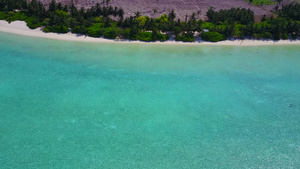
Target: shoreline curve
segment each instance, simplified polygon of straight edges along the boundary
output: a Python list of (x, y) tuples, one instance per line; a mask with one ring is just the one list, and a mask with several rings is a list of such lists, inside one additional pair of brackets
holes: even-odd
[(269, 40), (248, 40), (250, 39), (242, 40), (228, 40), (217, 42), (196, 41), (194, 42), (179, 42), (172, 40), (167, 41), (163, 42), (145, 42), (141, 41), (119, 40), (113, 40), (101, 38), (97, 38), (89, 37), (84, 35), (80, 35), (74, 34), (70, 32), (66, 34), (50, 33), (45, 33), (39, 28), (33, 30), (29, 29), (24, 21), (16, 21), (9, 23), (3, 20), (0, 20), (0, 32), (20, 35), (34, 37), (51, 39), (58, 40), (68, 41), (81, 42), (86, 42), (109, 43), (122, 43), (137, 44), (135, 43), (142, 44), (166, 44), (171, 45), (175, 44), (184, 45), (198, 45), (202, 46), (206, 45), (223, 46), (259, 46), (282, 45), (300, 45), (300, 40), (281, 40), (277, 41)]

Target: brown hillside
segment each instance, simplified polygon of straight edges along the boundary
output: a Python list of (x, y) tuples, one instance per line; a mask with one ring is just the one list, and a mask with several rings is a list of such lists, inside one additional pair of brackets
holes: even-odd
[[(163, 14), (168, 13), (173, 9), (176, 13), (178, 18), (184, 20), (186, 17), (186, 15), (190, 15), (191, 13), (200, 11), (199, 18), (205, 19), (206, 11), (212, 6), (217, 10), (222, 9), (226, 9), (234, 7), (249, 8), (254, 11), (257, 18), (260, 18), (263, 14), (269, 15), (271, 14), (270, 10), (274, 9), (274, 5), (264, 6), (254, 6), (250, 4), (244, 0), (110, 0), (108, 5), (120, 7), (124, 9), (125, 13), (125, 17), (132, 15), (137, 11), (141, 12), (142, 15), (153, 17), (157, 17)], [(103, 4), (103, 0), (73, 0), (73, 3), (78, 7), (82, 7), (82, 6), (87, 8), (96, 4), (97, 2), (106, 6), (106, 0), (104, 4)], [(70, 5), (72, 1), (70, 0), (56, 0), (56, 2), (60, 2)], [(39, 0), (47, 6), (51, 0)], [(154, 13), (155, 9), (158, 12)]]

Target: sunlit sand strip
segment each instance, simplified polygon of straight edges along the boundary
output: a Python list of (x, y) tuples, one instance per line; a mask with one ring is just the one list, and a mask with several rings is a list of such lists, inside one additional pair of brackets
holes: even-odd
[(167, 41), (165, 42), (143, 42), (139, 41), (119, 40), (110, 40), (102, 38), (94, 38), (82, 35), (73, 34), (71, 33), (64, 34), (50, 33), (46, 33), (41, 30), (41, 28), (38, 28), (34, 30), (29, 29), (24, 21), (15, 21), (11, 23), (1, 20), (0, 23), (0, 32), (4, 32), (8, 33), (21, 35), (34, 37), (38, 37), (52, 39), (70, 41), (89, 42), (112, 43), (129, 43), (152, 44), (173, 44), (196, 45), (213, 45), (236, 46), (251, 46), (274, 45), (300, 45), (300, 40), (293, 40), (295, 41), (285, 40), (276, 41), (268, 40), (234, 40), (232, 41), (228, 40), (214, 43), (210, 42), (206, 42), (200, 41), (186, 43), (186, 42)]

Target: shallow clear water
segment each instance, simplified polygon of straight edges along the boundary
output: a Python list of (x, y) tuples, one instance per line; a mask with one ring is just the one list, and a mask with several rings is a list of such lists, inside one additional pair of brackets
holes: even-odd
[(300, 46), (236, 47), (178, 45), (132, 44), (111, 44), (68, 42), (26, 37), (0, 33), (0, 168), (165, 168), (189, 168), (300, 168)]

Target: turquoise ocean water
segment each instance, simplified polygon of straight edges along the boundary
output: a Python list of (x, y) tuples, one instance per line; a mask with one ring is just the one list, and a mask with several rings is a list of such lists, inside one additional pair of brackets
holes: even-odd
[(189, 169), (200, 168), (300, 168), (300, 46), (223, 47), (218, 46), (168, 45), (144, 44), (116, 44), (69, 42), (35, 38), (0, 33), (0, 168), (129, 168)]

